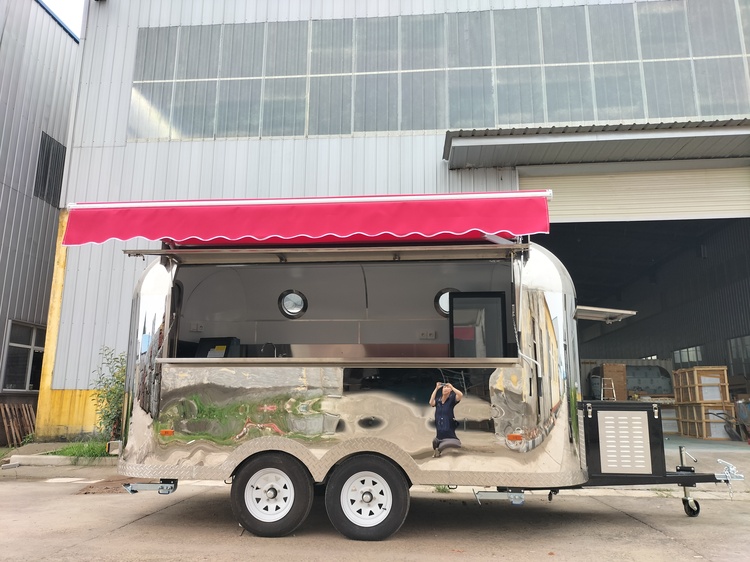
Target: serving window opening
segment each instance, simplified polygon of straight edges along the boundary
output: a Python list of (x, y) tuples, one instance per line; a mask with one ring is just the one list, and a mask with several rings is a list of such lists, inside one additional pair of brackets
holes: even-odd
[(170, 347), (170, 356), (177, 358), (306, 358), (314, 359), (420, 358), (504, 358), (516, 347), (506, 328), (506, 295), (513, 295), (511, 260), (471, 260), (451, 259), (442, 261), (309, 263), (180, 264), (174, 274), (172, 306), (176, 321), (172, 323), (176, 345)]

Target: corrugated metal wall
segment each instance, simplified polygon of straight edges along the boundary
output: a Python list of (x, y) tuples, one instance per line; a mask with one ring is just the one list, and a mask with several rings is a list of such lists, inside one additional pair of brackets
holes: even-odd
[[(252, 2), (241, 0), (134, 0), (90, 3), (71, 146), (69, 168), (63, 196), (65, 202), (108, 200), (176, 199), (400, 193), (426, 193), (515, 189), (514, 171), (493, 169), (449, 171), (442, 158), (444, 131), (369, 132), (355, 135), (285, 138), (248, 138), (205, 140), (128, 140), (128, 124), (140, 28), (376, 17), (501, 9), (508, 8), (627, 4), (627, 0), (467, 0), (431, 2), (420, 0), (388, 0), (375, 2), (363, 0), (271, 0)], [(133, 285), (145, 263), (122, 256), (121, 249), (138, 245), (108, 242), (101, 247), (69, 248), (57, 355), (54, 370), (53, 389), (88, 389), (103, 344), (122, 352), (126, 349), (130, 299)]]
[[(47, 324), (47, 313), (57, 230), (58, 209), (34, 195), (38, 156), (43, 132), (62, 144), (67, 144), (70, 105), (73, 88), (75, 59), (78, 45), (40, 5), (32, 0), (0, 0), (0, 225), (0, 333), (5, 343), (8, 319), (43, 326)], [(56, 161), (51, 165), (58, 166), (63, 162)]]

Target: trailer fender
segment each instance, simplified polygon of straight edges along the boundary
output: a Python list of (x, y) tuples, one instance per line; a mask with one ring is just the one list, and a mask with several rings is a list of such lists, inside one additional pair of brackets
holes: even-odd
[(359, 454), (373, 454), (386, 459), (396, 466), (404, 475), (410, 486), (418, 479), (419, 467), (412, 457), (401, 448), (386, 440), (378, 438), (355, 438), (343, 442), (327, 452), (319, 462), (324, 470), (321, 480), (314, 474), (315, 482), (322, 482), (326, 479), (334, 467)]
[(314, 469), (319, 462), (313, 453), (304, 445), (287, 438), (270, 436), (268, 437), (260, 437), (247, 442), (236, 448), (222, 464), (222, 471), (226, 478), (235, 476), (242, 466), (259, 454), (270, 452), (281, 452), (293, 457), (303, 464), (315, 481), (318, 481)]

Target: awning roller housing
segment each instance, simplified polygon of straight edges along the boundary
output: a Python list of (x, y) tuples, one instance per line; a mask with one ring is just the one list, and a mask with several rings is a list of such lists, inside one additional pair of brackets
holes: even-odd
[(552, 194), (548, 191), (386, 196), (361, 196), (326, 198), (183, 201), (154, 201), (111, 203), (85, 203), (71, 205), (63, 244), (68, 246), (138, 238), (163, 242), (179, 247), (224, 246), (301, 246), (343, 244), (371, 244), (484, 241), (494, 237), (511, 238), (549, 232), (548, 199)]

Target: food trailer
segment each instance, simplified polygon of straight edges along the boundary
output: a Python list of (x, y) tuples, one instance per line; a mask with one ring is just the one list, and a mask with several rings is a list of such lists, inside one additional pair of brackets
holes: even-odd
[[(161, 248), (127, 252), (153, 260), (134, 289), (119, 473), (159, 482), (128, 485), (130, 492), (148, 489), (170, 494), (184, 478), (231, 481), (230, 503), (240, 525), (260, 536), (288, 535), (306, 520), (317, 487), (325, 489), (325, 508), (334, 527), (350, 539), (381, 540), (398, 531), (407, 516), (411, 485), (472, 486), (478, 500), (501, 498), (523, 504), (525, 490), (549, 490), (550, 497), (560, 489), (605, 485), (665, 483), (685, 486), (742, 477), (733, 468), (722, 474), (697, 474), (687, 465), (666, 471), (659, 403), (581, 401), (575, 290), (569, 275), (556, 256), (529, 240), (529, 235), (548, 232), (548, 192), (494, 193), (254, 200), (80, 204), (70, 207), (64, 243), (70, 245), (139, 237), (161, 242)], [(455, 439), (438, 439), (429, 396), (444, 383), (462, 394), (452, 413)], [(683, 501), (687, 515), (698, 515), (699, 505), (686, 493)]]

